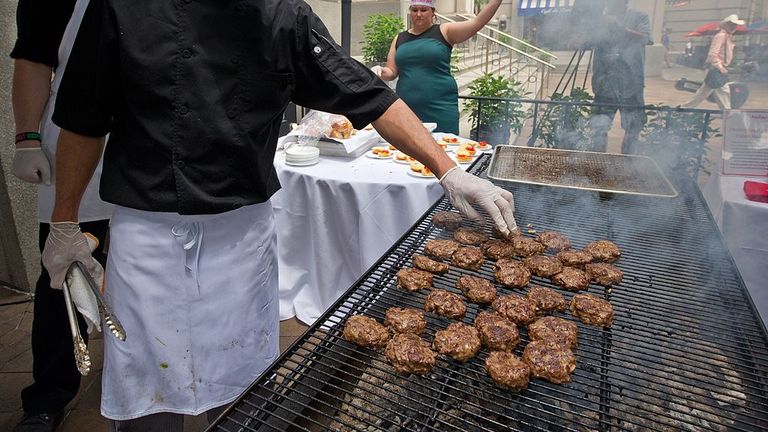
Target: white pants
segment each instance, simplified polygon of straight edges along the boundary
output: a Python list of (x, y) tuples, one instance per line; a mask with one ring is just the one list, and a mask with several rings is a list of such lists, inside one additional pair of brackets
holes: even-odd
[(140, 211), (121, 207), (116, 208), (110, 229), (111, 239), (106, 275), (106, 298), (125, 328), (128, 337), (124, 343), (105, 335), (105, 358), (102, 385), (102, 414), (111, 420), (129, 420), (160, 412), (195, 415), (232, 402), (279, 354), (279, 312), (276, 243), (271, 203), (263, 203), (216, 215), (190, 216)]
[(691, 100), (681, 105), (681, 107), (688, 108), (692, 108), (696, 107), (706, 100), (712, 93), (716, 102), (719, 106), (721, 110), (730, 109), (730, 88), (728, 83), (722, 87), (714, 89), (706, 85), (706, 83), (702, 83), (701, 87), (697, 91)]

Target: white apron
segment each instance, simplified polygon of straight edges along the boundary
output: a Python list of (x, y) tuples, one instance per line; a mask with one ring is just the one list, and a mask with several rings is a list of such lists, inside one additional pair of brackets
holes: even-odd
[(111, 224), (111, 240), (106, 271), (106, 299), (126, 329), (127, 339), (123, 343), (106, 334), (101, 413), (112, 420), (125, 420), (162, 412), (196, 415), (234, 400), (279, 355), (279, 313), (276, 241), (271, 203), (267, 202), (220, 214), (187, 216), (170, 213), (145, 212), (117, 206)]
[[(51, 186), (40, 183), (38, 187), (38, 221), (44, 223), (49, 223), (55, 200), (55, 156), (60, 128), (53, 123), (52, 118), (58, 89), (65, 71), (69, 56), (84, 13), (90, 0), (77, 0), (72, 15), (68, 23), (59, 47), (58, 56), (59, 63), (51, 87), (51, 93), (43, 116), (41, 128), (41, 147), (51, 164), (52, 170)], [(100, 161), (84, 193), (79, 210), (79, 222), (86, 222), (109, 219), (113, 210), (113, 206), (102, 201), (99, 196), (99, 185), (102, 169), (102, 162)]]

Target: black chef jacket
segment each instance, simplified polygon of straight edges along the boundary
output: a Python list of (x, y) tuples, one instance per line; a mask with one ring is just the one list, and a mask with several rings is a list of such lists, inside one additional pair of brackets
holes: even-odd
[(18, 0), (16, 19), (17, 25), (17, 39), (10, 56), (15, 59), (22, 59), (54, 67), (58, 65), (58, 49), (68, 22), (73, 12), (76, 0)]
[(306, 2), (296, 0), (91, 0), (82, 22), (59, 91), (53, 121), (62, 128), (86, 136), (110, 136), (105, 152), (100, 191), (103, 201), (142, 210), (196, 214), (218, 213), (265, 201), (280, 188), (273, 162), (281, 117), (289, 101), (312, 108), (346, 115), (358, 129), (378, 118), (398, 97), (368, 69), (344, 54)]

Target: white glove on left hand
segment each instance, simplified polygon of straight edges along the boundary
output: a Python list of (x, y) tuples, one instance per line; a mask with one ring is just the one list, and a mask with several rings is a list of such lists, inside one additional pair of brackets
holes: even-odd
[(512, 193), (494, 185), (490, 182), (468, 173), (456, 166), (443, 175), (440, 182), (453, 206), (470, 219), (477, 221), (481, 220), (480, 214), (473, 208), (473, 204), (477, 204), (490, 215), (498, 229), (506, 235), (518, 228), (514, 216), (514, 199)]
[(11, 169), (11, 173), (18, 178), (26, 182), (38, 184), (42, 182), (46, 185), (51, 185), (51, 164), (39, 145), (35, 147), (16, 148)]

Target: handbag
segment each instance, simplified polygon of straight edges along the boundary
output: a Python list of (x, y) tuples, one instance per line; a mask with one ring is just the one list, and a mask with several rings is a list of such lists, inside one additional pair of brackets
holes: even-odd
[(707, 72), (704, 81), (707, 86), (713, 89), (721, 88), (728, 82), (728, 78), (727, 74), (724, 74), (719, 70), (715, 68), (710, 68)]

